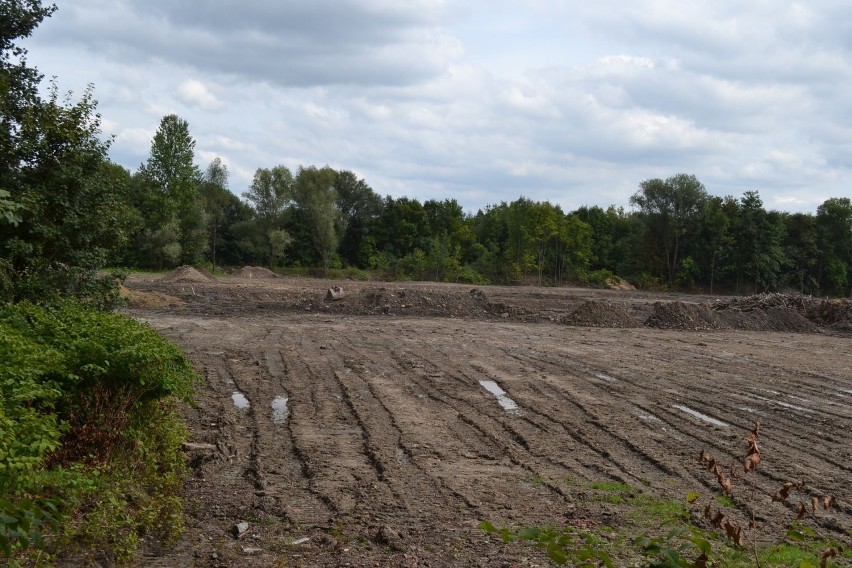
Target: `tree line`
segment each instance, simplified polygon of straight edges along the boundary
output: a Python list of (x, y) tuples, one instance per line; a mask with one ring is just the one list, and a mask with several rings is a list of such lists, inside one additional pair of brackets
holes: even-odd
[(38, 74), (21, 64), (13, 66), (15, 81), (3, 98), (4, 113), (13, 120), (0, 134), (0, 280), (6, 295), (90, 292), (102, 284), (95, 271), (107, 265), (164, 270), (182, 264), (221, 266), (264, 265), (273, 269), (298, 268), (325, 274), (331, 269), (368, 270), (383, 277), (474, 283), (559, 285), (566, 284), (605, 285), (621, 277), (643, 289), (674, 289), (723, 293), (749, 293), (787, 288), (815, 295), (843, 296), (852, 294), (852, 205), (849, 198), (830, 198), (814, 214), (768, 211), (756, 190), (739, 196), (714, 197), (693, 174), (642, 181), (630, 199), (631, 208), (587, 206), (567, 212), (552, 203), (524, 198), (490, 205), (470, 215), (454, 200), (382, 197), (352, 171), (313, 166), (257, 168), (248, 191), (240, 198), (229, 189), (229, 170), (219, 157), (202, 170), (195, 164), (195, 144), (186, 121), (175, 115), (164, 116), (152, 141), (149, 158), (134, 173), (109, 161), (109, 140), (103, 140), (91, 88), (77, 101), (60, 97), (54, 85), (45, 100), (37, 94)]
[(696, 290), (715, 292), (748, 293), (784, 288), (819, 295), (848, 295), (852, 284), (852, 205), (849, 198), (831, 198), (821, 204), (815, 214), (768, 211), (756, 190), (739, 196), (713, 197), (694, 175), (678, 174), (668, 178), (643, 180), (630, 200), (631, 208), (587, 206), (566, 213), (558, 205), (523, 198), (490, 206), (468, 215), (455, 199), (433, 200), (382, 197), (352, 171), (313, 166), (259, 168), (242, 200), (228, 189), (229, 173), (221, 159), (215, 158), (202, 173), (194, 164), (194, 144), (187, 122), (172, 114), (163, 118), (152, 143), (149, 159), (133, 174), (123, 171), (137, 229), (118, 260), (126, 265), (161, 269), (183, 264), (218, 266), (264, 265), (273, 268), (351, 268), (375, 271), (388, 277), (476, 283), (559, 285), (567, 283), (602, 285), (621, 277), (642, 288)]

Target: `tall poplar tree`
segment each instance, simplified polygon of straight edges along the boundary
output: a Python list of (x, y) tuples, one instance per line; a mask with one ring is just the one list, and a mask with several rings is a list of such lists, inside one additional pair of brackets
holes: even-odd
[(199, 189), (202, 175), (194, 162), (195, 141), (190, 134), (188, 122), (172, 114), (163, 117), (152, 142), (150, 155), (146, 163), (140, 166), (140, 174), (146, 182), (146, 212), (149, 216), (148, 230), (154, 234), (162, 231), (163, 227), (177, 227), (176, 237), (180, 246), (180, 258), (184, 263), (195, 264), (201, 262), (207, 249), (207, 221)]

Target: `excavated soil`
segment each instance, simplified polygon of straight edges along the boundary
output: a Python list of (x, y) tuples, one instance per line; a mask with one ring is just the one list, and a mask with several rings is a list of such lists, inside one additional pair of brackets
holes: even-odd
[[(129, 289), (181, 296), (184, 306), (129, 311), (184, 348), (206, 379), (193, 407), (185, 409), (193, 445), (186, 448), (192, 474), (187, 484), (187, 534), (172, 550), (149, 546), (139, 563), (146, 566), (541, 566), (548, 562), (537, 549), (489, 536), (478, 527), (481, 521), (516, 527), (538, 524), (592, 528), (615, 543), (620, 527), (638, 522), (624, 501), (640, 495), (653, 500), (679, 499), (694, 491), (702, 494), (694, 515), (720, 491), (715, 478), (698, 461), (703, 448), (725, 464), (743, 459), (747, 431), (760, 419), (763, 458), (756, 481), (760, 538), (781, 538), (802, 499), (834, 494), (837, 504), (806, 521), (821, 533), (848, 544), (852, 523), (852, 359), (846, 304), (805, 298), (783, 305), (741, 298), (736, 310), (728, 299), (623, 291), (455, 286), (423, 283), (384, 284), (285, 278), (267, 281), (226, 278), (192, 287), (131, 276)], [(789, 309), (809, 324), (794, 332), (734, 328), (733, 311), (764, 326), (790, 325)], [(769, 498), (787, 481), (806, 480), (807, 493), (782, 504)], [(738, 480), (731, 517), (744, 525), (748, 489)], [(629, 565), (636, 560), (629, 545), (621, 544), (615, 565)], [(342, 301), (323, 300), (332, 284), (345, 288)], [(628, 492), (615, 495), (600, 482), (627, 484)], [(565, 320), (578, 313), (587, 315), (568, 326)], [(603, 326), (617, 317), (622, 327)]]
[(577, 308), (566, 318), (561, 321), (566, 324), (576, 326), (599, 327), (626, 328), (639, 326), (638, 322), (623, 309), (600, 301), (589, 300), (583, 303)]
[(277, 279), (281, 276), (267, 268), (263, 267), (246, 266), (234, 272), (232, 276), (237, 278), (256, 279)]
[(186, 265), (184, 265), (175, 269), (162, 277), (160, 282), (175, 283), (199, 283), (212, 282), (216, 280), (214, 276), (208, 272)]

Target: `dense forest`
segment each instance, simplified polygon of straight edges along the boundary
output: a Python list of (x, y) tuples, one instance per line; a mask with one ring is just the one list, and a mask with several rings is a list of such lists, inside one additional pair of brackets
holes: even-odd
[(695, 176), (683, 174), (642, 181), (630, 201), (631, 208), (592, 206), (565, 213), (559, 206), (522, 197), (510, 203), (493, 204), (467, 215), (455, 199), (419, 201), (411, 198), (382, 197), (351, 171), (301, 165), (295, 172), (283, 166), (257, 169), (248, 192), (240, 199), (228, 189), (228, 169), (218, 157), (202, 172), (194, 164), (194, 143), (187, 122), (172, 114), (163, 118), (151, 146), (150, 158), (133, 175), (118, 166), (108, 166), (111, 195), (127, 198), (123, 230), (133, 236), (111, 262), (141, 268), (166, 268), (181, 264), (205, 264), (211, 267), (261, 264), (270, 267), (354, 268), (371, 270), (387, 277), (478, 283), (557, 285), (567, 283), (602, 285), (620, 276), (642, 288), (670, 288), (716, 292), (745, 293), (784, 288), (811, 294), (843, 296), (850, 293), (852, 270), (852, 204), (849, 198), (828, 198), (814, 214), (766, 211), (757, 190), (739, 196), (713, 197)]

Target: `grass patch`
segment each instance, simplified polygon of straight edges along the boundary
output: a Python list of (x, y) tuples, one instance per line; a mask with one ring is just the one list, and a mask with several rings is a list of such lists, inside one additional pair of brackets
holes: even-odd
[(589, 483), (589, 488), (598, 492), (590, 498), (594, 502), (614, 504), (619, 505), (628, 503), (635, 495), (636, 491), (632, 486), (624, 483), (609, 481), (597, 481)]
[(726, 507), (732, 508), (736, 508), (737, 504), (732, 498), (727, 495), (723, 494), (719, 494), (715, 496), (715, 500), (722, 505)]

